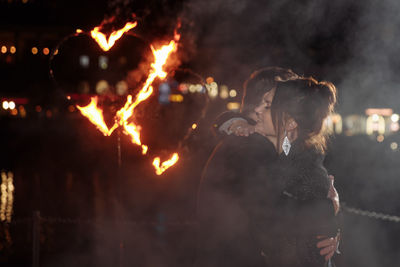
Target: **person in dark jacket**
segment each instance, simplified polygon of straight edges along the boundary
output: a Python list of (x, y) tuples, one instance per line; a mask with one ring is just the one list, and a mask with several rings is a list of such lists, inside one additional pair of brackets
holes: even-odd
[[(307, 153), (295, 154), (295, 150), (303, 151), (303, 144), (299, 138), (290, 155), (297, 160), (291, 161), (278, 158), (279, 129), (283, 124), (274, 124), (271, 112), (257, 112), (258, 116), (251, 115), (251, 108), (267, 110), (271, 107), (278, 83), (300, 78), (289, 70), (279, 69), (268, 69), (258, 73), (250, 79), (253, 95), (245, 94), (244, 103), (249, 99), (263, 99), (257, 107), (253, 104), (246, 114), (250, 114), (242, 124), (236, 127), (246, 128), (247, 121), (256, 121), (254, 128), (255, 133), (247, 137), (231, 136), (219, 144), (210, 158), (203, 175), (198, 197), (199, 201), (198, 208), (200, 231), (200, 239), (197, 266), (266, 266), (304, 266), (323, 266), (324, 258), (317, 254), (315, 234), (326, 236), (335, 236), (333, 223), (331, 204), (326, 198), (329, 187), (326, 170), (323, 169), (322, 164), (315, 156), (312, 149), (307, 149)], [(265, 91), (268, 86), (272, 93), (269, 99), (265, 98)], [(277, 119), (283, 121), (278, 109)], [(292, 223), (296, 221), (300, 223), (297, 228)], [(299, 162), (305, 165), (297, 165), (292, 162)], [(315, 225), (309, 228), (311, 222)]]

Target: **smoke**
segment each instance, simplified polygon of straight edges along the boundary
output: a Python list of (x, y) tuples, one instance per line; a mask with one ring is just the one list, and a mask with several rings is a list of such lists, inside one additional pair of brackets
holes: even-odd
[(346, 113), (359, 112), (368, 107), (395, 107), (400, 92), (395, 88), (398, 80), (396, 73), (399, 37), (398, 33), (400, 4), (394, 0), (376, 1), (249, 1), (214, 1), (208, 0), (202, 1), (192, 0), (187, 2), (182, 13), (187, 48), (192, 47), (192, 58), (195, 69), (207, 75), (214, 75), (220, 80), (239, 88), (242, 82), (253, 70), (263, 66), (274, 65), (291, 68), (300, 74), (312, 75), (319, 79), (330, 80), (338, 86), (340, 95), (340, 109)]
[[(291, 1), (236, 1), (188, 0), (182, 12), (184, 47), (189, 50), (192, 68), (205, 76), (214, 76), (217, 81), (239, 89), (242, 83), (252, 71), (261, 67), (273, 65), (290, 68), (299, 74), (312, 75), (318, 79), (331, 81), (338, 87), (339, 97), (338, 112), (344, 114), (363, 114), (366, 107), (391, 108), (398, 114), (400, 94), (397, 70), (400, 65), (399, 56), (400, 2), (392, 0), (374, 1), (317, 1), (313, 0)], [(389, 144), (397, 139), (378, 144), (368, 138), (355, 137), (358, 139), (335, 140), (334, 145), (338, 146), (333, 152), (332, 158), (338, 158), (330, 163), (330, 169), (337, 177), (339, 192), (344, 189), (343, 201), (352, 200), (363, 207), (395, 214), (399, 207), (395, 202), (395, 192), (398, 187), (396, 177), (398, 160), (394, 160), (394, 152), (389, 149)], [(388, 244), (393, 244), (392, 232), (395, 226), (391, 224), (387, 231), (380, 230), (388, 226), (381, 222), (369, 223), (363, 218), (350, 218), (345, 221), (344, 238), (345, 254), (351, 265), (377, 266), (383, 256), (392, 259), (394, 248), (388, 248)]]

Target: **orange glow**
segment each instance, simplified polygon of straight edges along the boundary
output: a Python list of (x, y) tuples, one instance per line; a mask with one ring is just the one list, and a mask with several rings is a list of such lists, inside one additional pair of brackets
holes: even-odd
[(122, 29), (115, 31), (112, 32), (107, 41), (105, 34), (103, 34), (100, 30), (100, 26), (95, 27), (91, 32), (91, 34), (92, 38), (96, 41), (103, 50), (106, 51), (110, 50), (117, 40), (121, 38), (124, 33), (127, 32), (133, 28), (137, 26), (137, 22), (128, 22)]
[(154, 158), (153, 163), (154, 168), (155, 166), (156, 174), (159, 175), (160, 175), (165, 171), (176, 163), (179, 159), (179, 157), (177, 153), (174, 153), (171, 158), (161, 163), (161, 166), (160, 163), (160, 158), (158, 157)]
[(1, 49), (1, 53), (3, 53), (3, 54), (7, 52), (7, 47), (6, 46), (2, 46)]
[(48, 55), (50, 51), (49, 50), (47, 47), (43, 49), (43, 53), (44, 55)]
[(102, 110), (97, 107), (98, 99), (97, 97), (92, 97), (91, 100), (90, 104), (84, 107), (77, 106), (78, 110), (79, 109), (83, 116), (87, 117), (93, 124), (95, 124), (98, 129), (106, 136), (110, 136), (113, 131), (115, 128), (108, 129), (108, 128), (104, 121)]
[(374, 114), (380, 115), (383, 116), (391, 116), (393, 114), (393, 110), (389, 108), (384, 108), (380, 109), (376, 108), (370, 108), (365, 110), (366, 115), (370, 116)]
[[(90, 104), (84, 107), (77, 106), (83, 116), (87, 117), (105, 136), (110, 136), (115, 129), (119, 127), (123, 127), (123, 132), (130, 137), (132, 143), (141, 146), (143, 156), (148, 152), (149, 147), (141, 142), (141, 126), (136, 124), (134, 121), (134, 110), (140, 103), (146, 100), (152, 95), (153, 91), (152, 84), (156, 78), (164, 79), (167, 75), (163, 68), (167, 61), (171, 53), (177, 51), (177, 43), (180, 37), (178, 34), (175, 34), (175, 39), (170, 41), (168, 45), (165, 45), (158, 49), (155, 49), (152, 45), (151, 48), (154, 58), (153, 62), (147, 78), (143, 86), (134, 99), (132, 95), (128, 95), (124, 106), (119, 110), (116, 113), (113, 126), (109, 129), (104, 120), (103, 111), (98, 106), (98, 97), (92, 97)], [(100, 27), (96, 27), (91, 33), (93, 37), (104, 51), (108, 51), (121, 36), (126, 32), (135, 27), (137, 23), (127, 23), (124, 28), (111, 34), (108, 41), (103, 33), (99, 32)], [(153, 162), (157, 175), (161, 175), (164, 171), (177, 162), (179, 158), (177, 153), (174, 153), (170, 159), (160, 164), (160, 158), (156, 157)]]
[(213, 81), (214, 83), (214, 81), (213, 77), (210, 77), (206, 78), (206, 80), (207, 84), (211, 84)]
[(193, 130), (197, 128), (197, 124), (194, 123), (192, 126), (192, 128)]
[(76, 32), (77, 33), (79, 34), (83, 32), (81, 29), (77, 29)]
[(16, 47), (15, 46), (11, 46), (10, 49), (10, 53), (12, 54), (16, 53)]
[(31, 51), (32, 53), (32, 54), (36, 55), (38, 53), (38, 49), (36, 47), (32, 47)]

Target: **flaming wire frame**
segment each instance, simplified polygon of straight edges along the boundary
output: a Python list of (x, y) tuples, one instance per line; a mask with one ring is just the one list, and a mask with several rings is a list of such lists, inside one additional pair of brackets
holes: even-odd
[[(49, 62), (49, 68), (50, 76), (58, 89), (59, 87), (55, 78), (52, 64), (55, 56), (57, 55), (62, 44), (71, 38), (83, 35), (87, 35), (91, 37), (96, 41), (103, 51), (107, 52), (112, 48), (116, 41), (126, 34), (138, 38), (146, 43), (150, 48), (154, 56), (154, 60), (145, 83), (135, 97), (130, 94), (128, 95), (124, 106), (117, 111), (114, 117), (114, 124), (109, 128), (104, 121), (103, 110), (98, 107), (98, 96), (92, 97), (90, 103), (83, 107), (75, 105), (82, 115), (88, 118), (104, 136), (109, 136), (118, 128), (123, 129), (117, 134), (123, 133), (129, 136), (133, 144), (141, 146), (142, 154), (146, 155), (150, 149), (147, 145), (142, 143), (140, 132), (142, 127), (131, 120), (134, 114), (134, 110), (140, 103), (145, 101), (152, 95), (153, 91), (152, 83), (157, 78), (164, 80), (168, 75), (163, 69), (171, 54), (176, 52), (178, 48), (178, 43), (180, 39), (180, 35), (175, 30), (174, 37), (168, 44), (164, 45), (157, 49), (146, 41), (140, 36), (134, 33), (128, 32), (132, 29), (137, 26), (137, 22), (127, 22), (124, 27), (110, 34), (108, 40), (104, 34), (100, 31), (103, 24), (94, 28), (90, 33), (78, 29), (75, 33), (67, 36), (56, 46), (51, 55)], [(155, 156), (152, 162), (156, 174), (160, 175), (179, 161), (179, 154), (175, 152), (170, 155), (170, 158), (162, 162), (159, 156)], [(200, 81), (204, 87), (204, 79), (199, 75), (189, 70), (182, 70), (196, 76)], [(118, 137), (118, 165), (121, 166), (120, 137)], [(194, 129), (190, 127), (183, 141), (187, 139)], [(204, 117), (205, 112), (204, 108), (200, 118)], [(179, 142), (178, 151), (183, 142)], [(195, 121), (193, 125), (197, 125)], [(205, 95), (208, 102), (208, 97)]]

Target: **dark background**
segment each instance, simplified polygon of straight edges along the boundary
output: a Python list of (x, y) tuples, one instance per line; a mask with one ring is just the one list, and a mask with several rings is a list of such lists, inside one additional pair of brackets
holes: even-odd
[[(400, 92), (398, 83), (399, 57), (400, 2), (393, 0), (371, 1), (329, 1), (325, 0), (269, 1), (209, 0), (163, 1), (79, 1), (0, 0), (0, 46), (16, 45), (17, 53), (0, 54), (0, 99), (25, 99), (26, 117), (14, 116), (2, 109), (0, 113), (0, 170), (13, 172), (15, 189), (12, 222), (0, 224), (0, 263), (5, 266), (32, 266), (33, 240), (33, 211), (40, 211), (40, 266), (115, 266), (122, 262), (122, 266), (190, 266), (195, 256), (193, 251), (194, 237), (193, 233), (195, 196), (201, 170), (215, 142), (209, 128), (214, 117), (226, 109), (226, 100), (210, 100), (205, 117), (199, 121), (198, 127), (181, 147), (181, 161), (162, 176), (155, 176), (151, 166), (151, 157), (142, 157), (137, 147), (131, 144), (125, 135), (120, 135), (122, 167), (118, 167), (118, 132), (107, 138), (77, 112), (68, 111), (70, 105), (88, 103), (87, 96), (70, 102), (64, 97), (70, 93), (82, 94), (76, 88), (64, 85), (85, 75), (95, 83), (98, 79), (130, 71), (132, 67), (148, 60), (148, 51), (141, 41), (126, 38), (117, 43), (111, 58), (124, 54), (132, 64), (118, 70), (91, 70), (83, 74), (78, 65), (78, 57), (82, 52), (95, 56), (103, 54), (91, 39), (77, 41), (71, 38), (62, 44), (70, 61), (56, 63), (56, 81), (49, 78), (49, 57), (40, 53), (45, 46), (52, 50), (66, 36), (75, 32), (77, 28), (87, 31), (100, 24), (104, 18), (116, 16), (116, 24), (121, 25), (135, 13), (140, 23), (133, 31), (149, 44), (170, 41), (179, 19), (182, 25), (178, 57), (183, 68), (189, 68), (205, 77), (212, 76), (217, 82), (240, 91), (234, 101), (239, 101), (242, 83), (256, 68), (273, 65), (290, 68), (298, 73), (333, 82), (338, 87), (339, 97), (337, 112), (343, 116), (354, 114), (363, 115), (366, 108), (391, 108), (398, 113)], [(337, 135), (332, 138), (325, 165), (334, 176), (341, 200), (349, 206), (392, 214), (400, 214), (398, 201), (399, 181), (399, 151), (390, 149), (390, 143), (400, 141), (397, 133), (385, 137), (384, 142), (377, 142), (375, 136), (359, 135), (353, 136)], [(398, 252), (399, 224), (343, 212), (342, 266), (395, 266), (399, 259)], [(146, 139), (155, 149), (154, 153), (167, 157), (179, 144), (191, 123), (188, 117), (196, 119), (205, 106), (204, 97), (192, 95), (182, 104), (160, 105), (155, 97), (140, 112)], [(38, 55), (32, 55), (31, 46), (39, 47)], [(121, 239), (126, 247), (122, 250), (118, 249)]]

